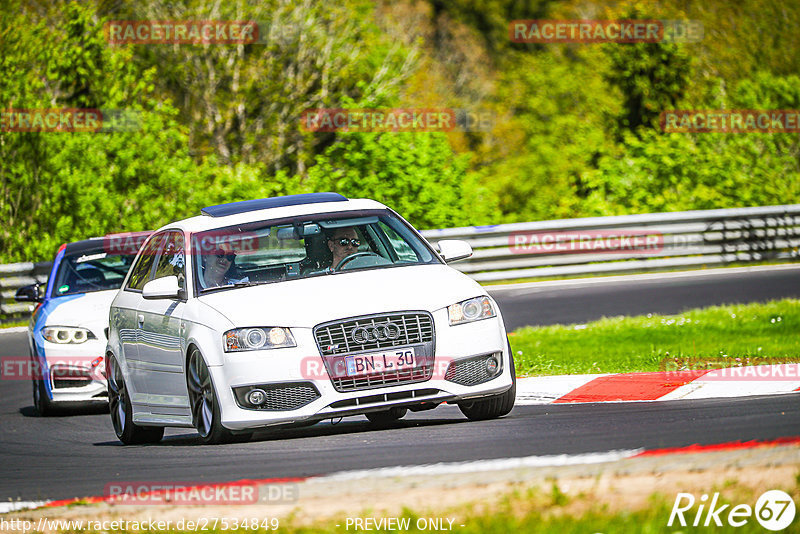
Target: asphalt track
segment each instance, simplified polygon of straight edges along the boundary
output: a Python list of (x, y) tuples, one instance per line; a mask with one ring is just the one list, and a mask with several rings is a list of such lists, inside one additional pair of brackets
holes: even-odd
[[(162, 444), (124, 447), (115, 438), (107, 412), (86, 410), (76, 415), (45, 418), (33, 417), (29, 382), (0, 379), (0, 499), (47, 500), (103, 494), (105, 485), (114, 482), (221, 482), (248, 478), (303, 477), (356, 469), (542, 455), (602, 452), (618, 449), (659, 448), (800, 436), (800, 394), (730, 399), (644, 403), (518, 406), (506, 418), (484, 422), (468, 422), (455, 407), (447, 406), (409, 416), (391, 427), (376, 430), (364, 417), (348, 418), (336, 425), (326, 422), (307, 428), (258, 432), (249, 443), (200, 447), (194, 433), (184, 429), (169, 429)], [(525, 323), (582, 322), (604, 315), (675, 311), (710, 304), (800, 296), (797, 270), (777, 272), (713, 277), (676, 279), (659, 283), (594, 284), (562, 291), (530, 291), (524, 298), (500, 296), (498, 300), (510, 327)], [(24, 334), (0, 334), (0, 357), (26, 354)]]

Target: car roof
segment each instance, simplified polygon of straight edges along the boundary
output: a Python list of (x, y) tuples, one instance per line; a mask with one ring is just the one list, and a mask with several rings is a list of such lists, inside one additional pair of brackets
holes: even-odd
[(89, 252), (109, 252), (109, 247), (114, 239), (123, 239), (129, 237), (134, 234), (141, 236), (147, 236), (153, 232), (147, 231), (117, 234), (110, 234), (100, 237), (93, 237), (83, 240), (67, 243), (63, 246), (65, 255), (81, 254)]
[[(318, 213), (329, 213), (376, 209), (388, 209), (385, 205), (371, 199), (349, 199), (335, 193), (318, 193), (309, 195), (295, 195), (230, 203), (204, 208), (201, 215), (168, 224), (159, 229), (179, 229), (189, 232), (198, 232), (264, 220), (279, 219), (303, 215), (312, 215)], [(313, 200), (305, 203), (305, 199)]]
[(69, 255), (90, 252), (99, 252), (104, 250), (105, 237), (94, 237), (89, 239), (68, 243), (65, 247), (65, 255)]
[(301, 194), (261, 199), (257, 199), (228, 203), (208, 207), (201, 209), (201, 214), (215, 217), (219, 217), (279, 207), (334, 202), (343, 202), (349, 199), (337, 193), (324, 192), (326, 193), (319, 193)]

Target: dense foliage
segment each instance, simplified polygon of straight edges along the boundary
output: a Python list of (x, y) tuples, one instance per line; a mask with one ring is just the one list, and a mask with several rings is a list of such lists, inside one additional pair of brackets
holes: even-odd
[[(106, 233), (154, 228), (214, 203), (302, 192), (327, 190), (384, 201), (422, 228), (443, 227), (581, 216), (788, 203), (800, 199), (800, 147), (797, 134), (663, 134), (657, 120), (662, 110), (695, 108), (800, 109), (800, 4), (771, 0), (713, 1), (689, 8), (679, 0), (621, 2), (608, 9), (601, 2), (538, 0), (407, 0), (399, 2), (283, 0), (57, 1), (5, 0), (0, 12), (0, 110), (42, 108), (92, 108), (124, 111), (137, 117), (135, 127), (109, 133), (0, 132), (0, 262), (49, 259), (60, 243)], [(535, 18), (648, 18), (701, 20), (705, 38), (697, 43), (584, 44), (521, 44), (508, 41), (508, 21)], [(494, 119), (489, 130), (462, 132), (313, 133), (299, 127), (303, 110), (328, 107), (444, 107), (481, 111)], [(271, 29), (257, 44), (110, 45), (103, 29), (107, 20), (267, 20)]]

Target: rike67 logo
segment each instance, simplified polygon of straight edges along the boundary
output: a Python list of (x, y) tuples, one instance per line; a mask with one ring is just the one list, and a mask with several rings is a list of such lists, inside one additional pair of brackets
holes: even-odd
[(771, 531), (780, 531), (786, 529), (793, 522), (796, 512), (795, 504), (791, 496), (781, 490), (768, 490), (757, 499), (754, 508), (747, 504), (721, 504), (720, 495), (717, 491), (709, 500), (709, 495), (703, 493), (698, 500), (692, 493), (679, 493), (673, 505), (667, 525), (671, 527), (676, 523), (681, 526), (706, 527), (712, 526), (721, 527), (725, 524), (734, 527), (740, 527), (746, 525), (755, 517), (756, 521), (764, 528)]

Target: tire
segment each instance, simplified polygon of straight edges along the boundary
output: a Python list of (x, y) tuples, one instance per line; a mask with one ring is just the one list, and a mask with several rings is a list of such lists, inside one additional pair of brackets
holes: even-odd
[(516, 394), (516, 377), (513, 354), (511, 350), (510, 343), (507, 343), (509, 354), (510, 368), (512, 380), (512, 385), (509, 390), (501, 394), (470, 402), (459, 403), (459, 408), (466, 417), (471, 420), (485, 420), (497, 418), (506, 415), (510, 412), (514, 405)]
[(54, 407), (52, 402), (48, 397), (45, 385), (44, 380), (40, 379), (32, 379), (33, 389), (33, 402), (35, 410), (39, 417), (46, 417), (54, 414)]
[(132, 407), (121, 368), (115, 358), (109, 356), (107, 360), (107, 369), (109, 411), (115, 432), (119, 440), (126, 445), (135, 444), (158, 443), (163, 437), (165, 427), (150, 427), (133, 424)]
[(375, 412), (370, 412), (365, 415), (371, 423), (381, 425), (390, 423), (398, 420), (405, 416), (408, 410), (407, 408), (399, 407), (395, 407), (387, 410)]
[(199, 433), (201, 444), (217, 444), (233, 442), (247, 441), (251, 437), (252, 433), (245, 433), (235, 434), (222, 426), (220, 408), (209, 370), (198, 348), (193, 348), (188, 360), (187, 371), (187, 383), (193, 424)]

